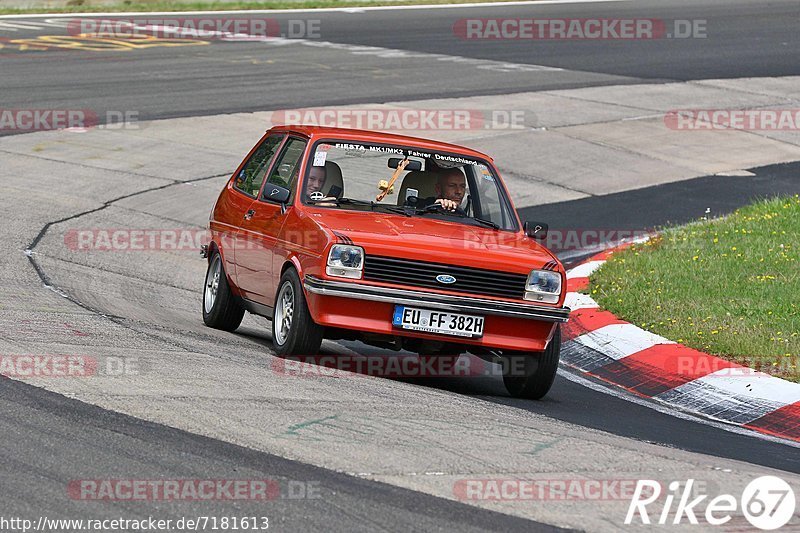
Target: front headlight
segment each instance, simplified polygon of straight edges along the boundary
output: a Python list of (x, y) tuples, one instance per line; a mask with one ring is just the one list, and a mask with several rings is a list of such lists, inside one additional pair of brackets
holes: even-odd
[(331, 249), (327, 261), (326, 274), (330, 276), (358, 279), (362, 278), (364, 258), (364, 252), (362, 248), (358, 246), (335, 244)]
[(525, 300), (535, 301), (549, 303), (557, 303), (561, 293), (562, 276), (559, 272), (540, 270), (533, 270), (529, 275), (526, 285), (526, 289), (524, 297)]

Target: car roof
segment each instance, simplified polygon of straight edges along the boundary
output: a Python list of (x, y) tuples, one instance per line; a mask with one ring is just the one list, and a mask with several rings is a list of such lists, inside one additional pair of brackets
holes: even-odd
[(278, 131), (295, 132), (311, 138), (336, 138), (344, 140), (358, 140), (367, 142), (397, 144), (412, 146), (416, 148), (446, 152), (455, 152), (477, 158), (493, 161), (491, 157), (481, 152), (463, 146), (422, 138), (406, 136), (376, 131), (372, 131), (344, 128), (339, 128), (309, 125), (281, 125), (272, 127), (269, 131)]

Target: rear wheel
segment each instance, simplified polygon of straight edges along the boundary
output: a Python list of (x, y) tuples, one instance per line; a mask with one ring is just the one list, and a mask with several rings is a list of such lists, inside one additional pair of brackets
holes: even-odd
[(557, 326), (554, 336), (544, 352), (537, 354), (507, 354), (503, 356), (503, 381), (510, 395), (516, 398), (533, 399), (538, 400), (545, 396), (552, 386), (558, 367), (561, 345), (561, 335), (560, 326)]
[(213, 328), (228, 331), (234, 331), (239, 327), (244, 315), (244, 309), (236, 302), (228, 284), (227, 279), (219, 252), (214, 252), (209, 264), (205, 281), (203, 301), (203, 320), (206, 325)]
[(272, 323), (273, 345), (276, 352), (280, 355), (315, 355), (319, 352), (325, 328), (315, 323), (310, 314), (298, 274), (293, 268), (289, 268), (281, 277), (274, 309)]

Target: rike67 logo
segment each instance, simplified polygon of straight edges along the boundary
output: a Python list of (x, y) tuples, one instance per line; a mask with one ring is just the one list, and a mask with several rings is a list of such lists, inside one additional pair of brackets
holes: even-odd
[[(710, 525), (719, 526), (730, 522), (734, 513), (740, 512), (753, 527), (762, 530), (775, 530), (787, 524), (793, 517), (796, 505), (795, 495), (790, 485), (782, 479), (775, 476), (762, 476), (750, 482), (743, 491), (739, 499), (730, 494), (723, 494), (708, 500), (709, 494), (697, 494), (694, 489), (694, 479), (688, 479), (682, 489), (679, 481), (670, 482), (660, 513), (654, 509), (648, 510), (648, 506), (657, 502), (662, 495), (662, 485), (656, 480), (638, 480), (625, 520), (625, 524), (639, 523), (648, 525), (654, 522), (662, 525), (687, 523), (697, 526), (700, 522), (698, 517)], [(653, 517), (649, 514), (654, 511)]]

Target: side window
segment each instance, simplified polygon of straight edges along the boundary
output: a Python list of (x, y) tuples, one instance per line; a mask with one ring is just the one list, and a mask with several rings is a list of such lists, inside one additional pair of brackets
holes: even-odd
[(513, 229), (514, 223), (508, 212), (500, 192), (499, 185), (489, 168), (482, 164), (475, 164), (464, 167), (468, 174), (470, 183), (475, 183), (473, 202), (476, 216), (498, 223), (503, 229)]
[(252, 155), (240, 172), (234, 181), (234, 187), (239, 190), (251, 196), (256, 196), (261, 188), (268, 170), (277, 150), (283, 139), (284, 135), (269, 135), (261, 144)]
[(277, 163), (274, 167), (268, 181), (271, 184), (279, 185), (292, 191), (297, 180), (302, 159), (306, 146), (306, 141), (295, 138), (290, 138), (286, 144)]

